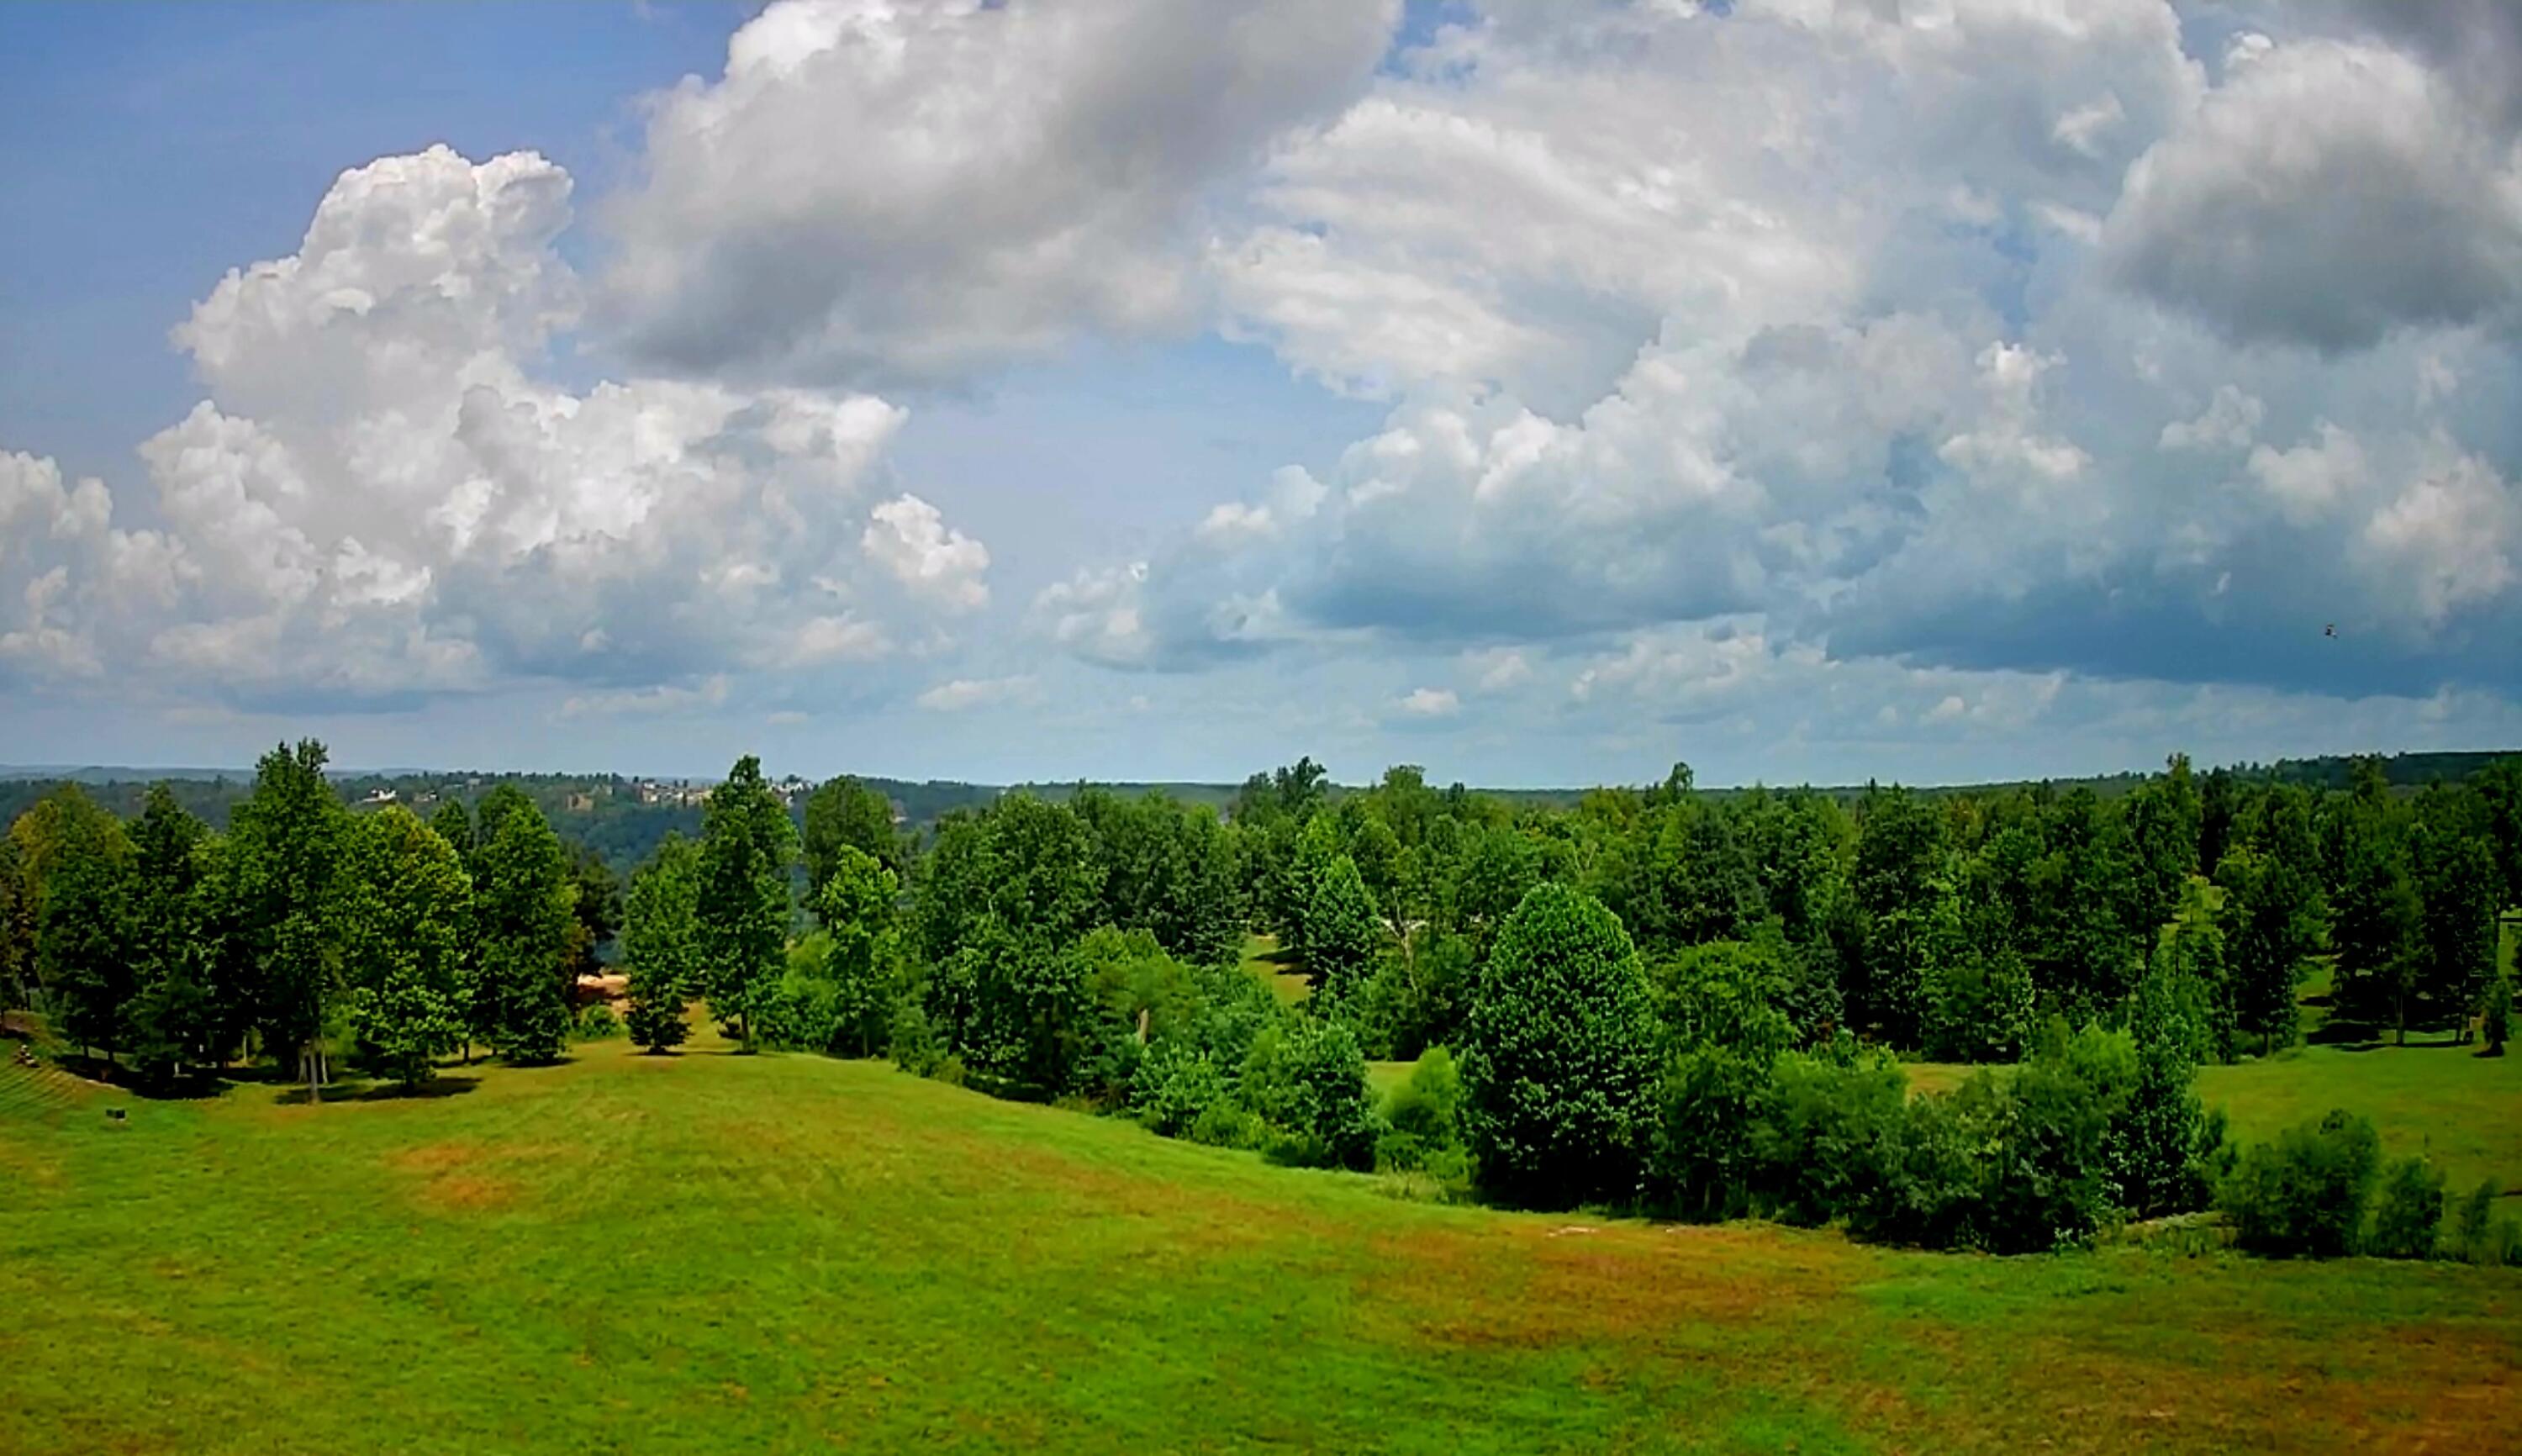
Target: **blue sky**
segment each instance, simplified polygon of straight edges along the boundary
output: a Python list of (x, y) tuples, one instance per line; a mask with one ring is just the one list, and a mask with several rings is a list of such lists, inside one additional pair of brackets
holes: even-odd
[(2200, 758), (2522, 743), (2522, 21), (2495, 4), (2097, 2), (2067, 22), (2027, 0), (1873, 7), (1231, 5), (1195, 14), (1143, 0), (882, 7), (829, 5), (12, 5), (0, 16), (0, 762), (219, 763), (312, 730), (345, 762), (709, 773), (747, 749), (803, 774), (1228, 778), (1310, 751), (1351, 778), (1399, 761), (1501, 785), (1648, 779), (1681, 757), (1713, 782), (2079, 773)]

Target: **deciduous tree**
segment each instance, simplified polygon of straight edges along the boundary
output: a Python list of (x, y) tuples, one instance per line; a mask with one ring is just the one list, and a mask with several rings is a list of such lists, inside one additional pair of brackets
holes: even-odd
[(652, 1052), (661, 1052), (685, 1040), (685, 1008), (703, 974), (699, 916), (699, 849), (690, 841), (671, 832), (653, 857), (633, 877), (621, 938), (629, 984), (628, 1029), (633, 1041)]
[(700, 856), (698, 914), (706, 994), (714, 1014), (734, 1024), (740, 1041), (750, 1051), (752, 1016), (757, 1005), (782, 975), (790, 916), (789, 867), (796, 853), (796, 830), (785, 807), (764, 779), (758, 758), (748, 755), (735, 762), (726, 778), (713, 789), (704, 816)]

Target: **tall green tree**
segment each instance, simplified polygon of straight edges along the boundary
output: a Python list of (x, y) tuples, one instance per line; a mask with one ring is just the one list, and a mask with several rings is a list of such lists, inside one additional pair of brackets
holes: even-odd
[(703, 989), (714, 1014), (736, 1025), (739, 1041), (750, 1051), (752, 1020), (762, 998), (776, 986), (782, 973), (791, 916), (789, 868), (797, 852), (796, 828), (785, 808), (763, 777), (758, 758), (749, 754), (735, 762), (726, 778), (713, 789), (704, 815), (700, 856), (699, 920), (705, 967)]
[(433, 1077), (435, 1059), (453, 1051), (463, 1033), (464, 947), (472, 918), (472, 885), (454, 847), (407, 810), (394, 805), (354, 822), (344, 955), (349, 1018), (358, 1054), (366, 1065), (410, 1089)]
[(1464, 1123), (1482, 1186), (1508, 1200), (1537, 1206), (1566, 1206), (1592, 1199), (1628, 1198), (1637, 1190), (1658, 1068), (1658, 1041), (1654, 1005), (1639, 958), (1617, 919), (1597, 900), (1553, 881), (1532, 889), (1504, 925), (1481, 972), (1462, 1033), (1461, 1069), (1465, 1092)]
[(1917, 796), (1897, 786), (1885, 790), (1870, 787), (1861, 805), (1850, 888), (1859, 927), (1856, 959), (1845, 978), (1850, 1013), (1861, 1024), (1874, 1023), (1896, 1045), (1915, 1046), (1923, 1010), (1929, 938), (1945, 869), (1945, 829), (1933, 809)]
[(1373, 965), (1379, 938), (1379, 924), (1374, 904), (1354, 863), (1344, 854), (1333, 855), (1316, 878), (1304, 919), (1307, 969), (1331, 1004), (1342, 1003), (1363, 984)]
[(133, 952), (134, 850), (119, 822), (73, 784), (59, 791), (55, 841), (43, 879), (35, 941), (37, 967), (51, 1000), (57, 1031), (80, 1046), (102, 1050), (110, 1061), (129, 1043), (131, 1002), (137, 989)]
[(152, 784), (132, 835), (135, 852), (135, 894), (131, 955), (137, 986), (130, 1016), (135, 1060), (151, 1074), (181, 1074), (185, 1067), (217, 1060), (221, 1020), (208, 969), (217, 957), (206, 902), (209, 826), (181, 807), (167, 783)]
[(629, 982), (628, 1031), (634, 1042), (655, 1053), (679, 1044), (686, 1038), (685, 1008), (700, 981), (704, 967), (699, 917), (700, 862), (698, 845), (671, 831), (650, 862), (633, 876), (620, 940)]
[(894, 823), (892, 802), (881, 792), (853, 776), (841, 775), (818, 785), (809, 797), (804, 812), (803, 849), (810, 903), (819, 903), (821, 889), (840, 867), (840, 851), (851, 848), (879, 862), (899, 879), (908, 865), (907, 847)]
[(2435, 1019), (2454, 1024), (2460, 1041), (2468, 1040), (2468, 1021), (2497, 967), (2499, 899), (2501, 886), (2491, 841), (2474, 794), (2435, 784), (2419, 796), (2415, 827), (2411, 832), (2413, 869), (2419, 906), (2415, 980)]
[(432, 814), (429, 822), (431, 828), (455, 851), (460, 860), (469, 866), (477, 848), (475, 826), (473, 817), (460, 800), (448, 796), (441, 802)]
[(2263, 1054), (2272, 1051), (2280, 1037), (2291, 1041), (2297, 1025), (2296, 992), (2312, 956), (2319, 949), (2322, 934), (2317, 888), (2310, 875), (2282, 856), (2239, 846), (2227, 852), (2216, 877), (2226, 898), (2219, 918), (2239, 1029), (2261, 1038)]
[(2122, 814), (2137, 878), (2136, 917), (2140, 927), (2148, 931), (2171, 919), (2176, 912), (2186, 880), (2198, 870), (2204, 805), (2187, 755), (2174, 753), (2167, 760), (2165, 773), (2142, 783), (2127, 796)]
[(2342, 1009), (2361, 1020), (2393, 1022), (2404, 1045), (2418, 960), (2417, 935), (2421, 910), (2410, 867), (2406, 827), (2378, 787), (2355, 794), (2334, 807), (2339, 826), (2337, 880), (2329, 899), (2332, 910), (2330, 943), (2336, 955), (2335, 996)]
[(343, 910), (340, 881), (350, 819), (324, 773), (328, 755), (322, 743), (308, 739), (276, 747), (258, 762), (254, 789), (231, 813), (226, 915), (240, 950), (239, 992), (251, 992), (264, 1048), (275, 1057), (295, 1058), (314, 1099), (327, 1078), (324, 1033), (336, 1005), (342, 962)]
[(562, 844), (538, 808), (522, 800), (487, 823), (496, 822), (495, 832), (480, 847), (475, 881), (478, 963), (476, 995), (489, 1009), (489, 1041), (510, 1062), (549, 1062), (560, 1055), (570, 1034), (572, 980), (567, 960), (577, 924), (575, 910), (576, 882)]
[(897, 921), (898, 887), (893, 872), (872, 856), (846, 843), (835, 850), (815, 908), (828, 939), (824, 970), (834, 989), (835, 1036), (842, 1045), (862, 1057), (876, 1055), (893, 1011), (900, 948)]

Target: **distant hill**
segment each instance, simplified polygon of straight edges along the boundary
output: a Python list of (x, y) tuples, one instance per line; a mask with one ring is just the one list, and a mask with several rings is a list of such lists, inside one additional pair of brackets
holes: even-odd
[[(426, 816), (448, 797), (471, 806), (495, 783), (513, 782), (543, 808), (563, 836), (587, 845), (622, 871), (645, 860), (670, 831), (697, 835), (710, 778), (637, 778), (625, 775), (393, 770), (338, 772), (335, 785), (355, 808), (399, 802)], [(138, 815), (149, 783), (165, 779), (188, 810), (222, 827), (252, 784), (250, 769), (0, 766), (0, 826), (63, 782), (76, 782), (102, 804), (126, 818)], [(870, 776), (863, 779), (891, 799), (906, 830), (923, 833), (949, 813), (982, 807), (1011, 791), (1063, 801), (1079, 791), (1080, 782), (993, 785), (951, 780), (912, 781)], [(2427, 752), (2393, 755), (2383, 760), (2390, 784), (2409, 791), (2435, 779), (2458, 780), (2521, 750), (2486, 752)], [(2247, 779), (2344, 789), (2351, 779), (2348, 757), (2325, 757), (2228, 766), (2230, 772)], [(1099, 783), (1106, 790), (1133, 796), (1153, 790), (1223, 811), (1233, 803), (1240, 784), (1171, 781)], [(1478, 789), (1517, 806), (1569, 808), (1587, 791), (1579, 788)], [(2125, 792), (2151, 775), (2139, 772), (2048, 780), (2055, 787), (2088, 786), (2106, 797)], [(1914, 787), (1927, 794), (2001, 791), (2028, 786), (2031, 779)], [(801, 818), (809, 782), (791, 775), (779, 784)], [(1843, 801), (1862, 795), (1864, 784), (1813, 786)], [(1749, 785), (1704, 789), (1715, 798), (1748, 792)], [(1332, 784), (1334, 798), (1357, 788)]]

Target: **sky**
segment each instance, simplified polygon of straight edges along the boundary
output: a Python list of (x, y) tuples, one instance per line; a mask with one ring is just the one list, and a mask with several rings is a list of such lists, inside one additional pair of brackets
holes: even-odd
[(1230, 779), (1309, 753), (1350, 781), (1398, 763), (1491, 786), (1652, 781), (1681, 759), (1705, 782), (1968, 781), (2354, 751), (2522, 747), (2522, 7), (2496, 0), (1744, 0), (1401, 5), (1374, 0), (777, 0), (771, 4), (0, 6), (0, 764), (227, 765), (310, 733), (342, 764), (711, 775), (750, 751), (775, 772), (979, 779)]

